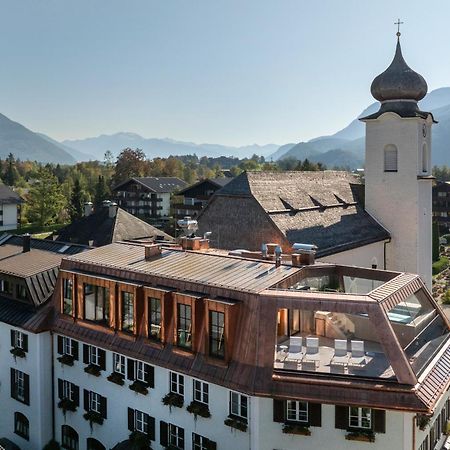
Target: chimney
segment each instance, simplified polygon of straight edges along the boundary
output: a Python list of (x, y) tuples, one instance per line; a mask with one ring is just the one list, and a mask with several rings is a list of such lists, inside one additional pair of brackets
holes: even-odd
[(85, 202), (84, 205), (84, 217), (87, 217), (91, 215), (93, 211), (93, 203), (91, 202)]
[(262, 256), (264, 259), (267, 258), (268, 251), (267, 244), (263, 243), (261, 247), (261, 252)]
[(110, 202), (108, 207), (109, 209), (109, 217), (111, 218), (115, 218), (117, 213), (117, 203), (113, 202)]
[(315, 262), (315, 257), (317, 246), (310, 244), (300, 244), (296, 243), (292, 247), (295, 253), (292, 254), (292, 265), (295, 266), (313, 265)]
[(199, 251), (204, 250), (208, 250), (209, 248), (209, 239), (207, 239), (199, 237), (189, 237), (185, 236), (180, 238), (180, 244), (183, 250), (197, 250)]
[(111, 202), (110, 200), (103, 200), (102, 203), (102, 207), (109, 207), (109, 206)]
[(23, 253), (25, 253), (30, 252), (31, 246), (31, 235), (28, 233), (27, 233), (22, 236), (23, 242)]
[(275, 267), (280, 267), (281, 263), (282, 255), (282, 250), (280, 246), (278, 244), (275, 248), (274, 252), (275, 254)]
[(150, 260), (156, 256), (162, 255), (161, 254), (161, 246), (156, 244), (151, 244), (149, 245), (145, 245), (145, 260)]
[(279, 244), (273, 243), (268, 243), (266, 244), (267, 248), (267, 252), (269, 256), (273, 256), (275, 252), (275, 250), (278, 245)]

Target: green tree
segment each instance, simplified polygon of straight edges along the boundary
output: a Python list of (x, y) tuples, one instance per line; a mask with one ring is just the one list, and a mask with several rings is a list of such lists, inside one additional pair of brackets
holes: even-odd
[(11, 153), (10, 153), (7, 158), (7, 166), (5, 176), (5, 183), (9, 186), (15, 186), (15, 185), (19, 179), (19, 174), (16, 166), (16, 162), (13, 154)]
[(99, 209), (102, 205), (103, 200), (108, 200), (108, 198), (110, 193), (106, 182), (104, 176), (100, 175), (99, 174), (98, 180), (95, 187), (94, 200), (94, 208)]
[(83, 215), (83, 207), (86, 200), (86, 195), (82, 188), (79, 178), (76, 178), (72, 189), (69, 207), (69, 213), (71, 221), (79, 220)]
[(115, 164), (115, 170), (112, 179), (112, 185), (114, 186), (132, 177), (139, 177), (144, 175), (148, 169), (145, 153), (140, 149), (125, 148), (119, 155)]
[(58, 182), (58, 180), (47, 168), (41, 168), (38, 173), (38, 177), (35, 181), (30, 190), (28, 196), (28, 218), (30, 222), (39, 224), (41, 226), (49, 225), (56, 222), (65, 205), (65, 199), (61, 191), (61, 186)]

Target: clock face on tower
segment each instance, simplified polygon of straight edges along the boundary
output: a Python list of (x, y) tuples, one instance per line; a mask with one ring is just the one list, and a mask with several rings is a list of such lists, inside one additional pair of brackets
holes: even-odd
[(422, 128), (422, 131), (423, 137), (426, 137), (427, 133), (427, 128), (425, 124), (424, 124)]

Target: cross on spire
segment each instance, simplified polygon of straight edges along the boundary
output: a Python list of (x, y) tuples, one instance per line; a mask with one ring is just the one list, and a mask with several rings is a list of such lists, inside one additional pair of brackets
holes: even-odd
[(400, 31), (400, 25), (404, 24), (404, 22), (400, 21), (400, 20), (399, 18), (398, 21), (393, 24), (398, 26), (397, 27), (398, 29), (396, 34), (398, 38), (399, 38), (401, 34)]

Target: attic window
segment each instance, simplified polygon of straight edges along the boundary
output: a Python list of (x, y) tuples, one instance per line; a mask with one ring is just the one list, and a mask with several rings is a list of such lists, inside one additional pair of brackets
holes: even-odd
[(69, 249), (70, 246), (69, 245), (65, 245), (59, 249), (58, 252), (59, 253), (63, 253), (68, 249)]
[(391, 144), (385, 147), (384, 152), (384, 172), (397, 172), (398, 170), (398, 151), (396, 146)]

